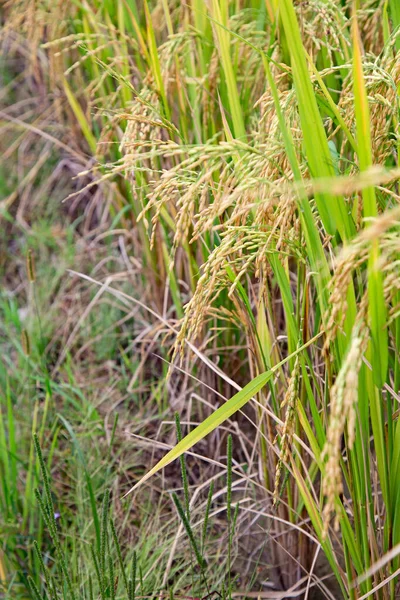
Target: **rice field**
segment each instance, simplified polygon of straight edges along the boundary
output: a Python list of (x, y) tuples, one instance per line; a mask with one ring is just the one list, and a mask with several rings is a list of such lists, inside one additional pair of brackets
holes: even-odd
[(0, 597), (9, 600), (190, 600), (273, 599), (394, 600), (400, 597), (400, 0), (73, 0), (4, 0), (0, 6), (0, 273)]

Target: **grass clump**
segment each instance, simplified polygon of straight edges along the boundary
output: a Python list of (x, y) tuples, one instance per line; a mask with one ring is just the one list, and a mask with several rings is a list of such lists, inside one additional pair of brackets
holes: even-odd
[[(4, 4), (2, 33), (4, 91), (0, 116), (4, 137), (3, 156), (17, 167), (1, 173), (1, 218), (5, 224), (2, 267), (7, 283), (1, 305), (4, 316), (1, 334), (6, 351), (1, 374), (0, 460), (6, 558), (0, 555), (5, 592), (25, 590), (37, 599), (44, 594), (113, 598), (163, 594), (196, 596), (216, 590), (224, 597), (281, 591), (300, 596), (395, 599), (398, 595), (400, 525), (399, 480), (400, 299), (399, 280), (399, 13), (397, 0), (346, 0), (297, 2), (288, 0), (118, 2), (79, 1), (59, 7), (25, 1)], [(58, 482), (57, 494), (68, 513), (69, 535), (60, 536), (47, 471), (73, 473), (67, 483)], [(39, 476), (34, 446), (45, 491), (34, 496)], [(119, 536), (136, 539), (127, 553)], [(56, 560), (41, 549), (52, 544)], [(154, 541), (155, 553), (148, 557), (148, 540)], [(9, 576), (10, 565), (18, 565), (18, 576)], [(22, 520), (23, 545), (15, 529)], [(19, 275), (27, 254), (27, 275)], [(177, 443), (172, 444), (174, 412)], [(46, 446), (47, 464), (39, 448)]]

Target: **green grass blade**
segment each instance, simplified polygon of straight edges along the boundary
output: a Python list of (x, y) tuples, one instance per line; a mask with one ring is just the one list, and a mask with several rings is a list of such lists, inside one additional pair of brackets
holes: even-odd
[(170, 111), (167, 99), (163, 80), (155, 35), (153, 25), (147, 0), (145, 0), (144, 5), (147, 29), (147, 36), (149, 47), (149, 51), (150, 65), (158, 91), (161, 97), (166, 117), (170, 119)]
[(212, 0), (211, 6), (212, 18), (226, 27), (216, 27), (216, 36), (222, 65), (228, 91), (229, 106), (231, 114), (234, 134), (236, 138), (244, 139), (246, 136), (246, 132), (240, 99), (230, 51), (230, 33), (226, 30), (228, 9), (226, 0)]
[[(328, 177), (334, 175), (334, 170), (325, 132), (309, 73), (299, 28), (292, 0), (280, 0), (279, 7), (282, 20), (291, 57), (293, 78), (295, 86), (306, 153), (312, 177)], [(349, 238), (354, 232), (354, 225), (344, 202), (343, 198), (324, 193), (315, 195), (317, 207), (325, 228), (328, 233), (332, 235), (338, 230), (343, 240)]]
[(185, 452), (189, 450), (197, 443), (205, 437), (239, 410), (256, 394), (260, 391), (279, 369), (283, 365), (316, 341), (322, 335), (322, 331), (307, 342), (272, 368), (256, 377), (241, 390), (215, 411), (187, 435), (170, 451), (127, 492), (125, 496), (132, 492), (156, 473), (179, 457)]
[(78, 101), (73, 92), (66, 79), (64, 79), (63, 84), (65, 93), (67, 97), (69, 103), (79, 125), (92, 153), (96, 155), (97, 142), (91, 130), (90, 126), (82, 109)]
[(91, 479), (90, 473), (89, 473), (84, 455), (80, 447), (78, 440), (72, 427), (68, 420), (64, 418), (60, 413), (58, 417), (67, 430), (74, 444), (79, 460), (83, 466), (85, 478), (88, 490), (96, 536), (97, 547), (99, 552), (101, 545), (101, 533), (100, 520), (97, 511), (96, 500)]
[(319, 508), (316, 504), (308, 488), (306, 483), (299, 470), (295, 462), (292, 457), (292, 469), (300, 492), (314, 528), (316, 534), (321, 542), (322, 547), (332, 569), (341, 587), (344, 597), (347, 597), (346, 593), (333, 550), (332, 545), (329, 538), (324, 539), (323, 532), (323, 526), (322, 519)]
[(397, 51), (400, 50), (400, 33), (399, 29), (400, 27), (400, 3), (396, 0), (389, 0), (389, 5), (391, 20), (392, 18), (393, 27), (397, 32), (395, 46)]
[[(330, 278), (330, 274), (328, 265), (319, 234), (311, 209), (309, 201), (305, 193), (300, 189), (298, 196), (299, 211), (307, 246), (309, 258), (312, 270), (316, 273), (316, 280), (320, 304), (324, 313), (328, 307), (328, 299), (327, 288)], [(302, 177), (299, 163), (296, 154), (294, 142), (291, 133), (286, 124), (284, 116), (280, 105), (278, 92), (267, 59), (265, 59), (264, 66), (269, 84), (270, 85), (276, 111), (284, 141), (285, 147), (294, 176), (295, 181), (302, 185)]]
[(190, 524), (184, 509), (181, 504), (177, 496), (174, 492), (172, 495), (177, 511), (191, 543), (197, 561), (200, 568), (204, 568), (206, 565), (204, 558), (202, 556), (194, 535)]
[[(379, 263), (379, 249), (378, 240), (373, 240), (368, 263), (368, 281), (369, 317), (372, 341), (374, 381), (379, 388), (385, 382), (388, 365), (388, 336), (386, 327), (387, 317), (384, 295), (382, 274)], [(370, 133), (371, 127), (368, 100), (363, 73), (361, 51), (356, 13), (353, 20), (353, 73), (355, 108), (358, 143), (358, 152), (360, 171), (364, 171), (371, 167), (372, 163), (371, 135)], [(374, 187), (366, 187), (362, 192), (364, 216), (369, 219), (377, 216), (378, 212)]]

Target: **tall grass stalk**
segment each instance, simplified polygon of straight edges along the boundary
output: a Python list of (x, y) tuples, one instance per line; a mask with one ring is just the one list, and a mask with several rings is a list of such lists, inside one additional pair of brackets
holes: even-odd
[[(227, 478), (228, 584), (221, 578), (222, 598), (233, 596), (232, 546), (246, 517), (265, 516), (271, 551), (267, 559), (277, 567), (280, 587), (295, 590), (303, 574), (329, 597), (323, 578), (314, 574), (314, 558), (322, 549), (336, 597), (396, 599), (398, 587), (400, 528), (400, 427), (397, 406), (400, 382), (399, 199), (399, 9), (397, 0), (320, 1), (301, 3), (290, 0), (212, 0), (206, 3), (76, 1), (58, 17), (56, 8), (23, 2), (8, 6), (4, 38), (20, 29), (30, 43), (32, 72), (48, 92), (60, 132), (74, 140), (71, 156), (91, 156), (81, 175), (90, 179), (66, 201), (114, 186), (98, 214), (106, 236), (120, 235), (125, 272), (112, 288), (113, 300), (127, 310), (136, 300), (118, 290), (137, 268), (143, 300), (140, 307), (158, 323), (144, 326), (136, 342), (153, 333), (164, 353), (172, 342), (171, 389), (182, 402), (190, 398), (173, 367), (187, 358), (186, 378), (206, 384), (207, 402), (193, 412), (198, 424), (184, 438), (176, 415), (177, 445), (121, 493), (131, 493), (179, 457), (183, 484), (184, 502), (174, 492), (173, 501), (202, 575), (205, 571), (205, 541), (214, 487), (204, 502), (205, 519), (194, 520), (189, 499), (189, 466), (183, 455), (201, 441), (213, 460), (218, 428), (235, 422), (241, 446), (240, 473), (255, 504), (232, 506), (232, 439), (228, 437)], [(135, 553), (129, 568), (125, 566), (114, 522), (110, 521), (107, 491), (100, 514), (89, 466), (67, 414), (59, 416), (51, 443), (58, 444), (60, 428), (72, 441), (89, 497), (94, 536), (90, 597), (118, 597), (117, 576), (129, 600), (144, 594), (145, 581)], [(14, 397), (7, 389), (0, 411), (0, 468), (6, 482), (0, 500), (6, 514), (13, 514), (18, 492)], [(78, 597), (57, 526), (47, 469), (40, 447), (45, 431), (43, 424), (34, 444), (44, 489), (35, 496), (58, 558), (58, 574), (70, 598)], [(37, 476), (29, 458), (24, 523), (32, 516), (27, 508)], [(28, 115), (5, 123), (41, 132)], [(24, 582), (36, 599), (42, 595), (40, 578), (32, 576)], [(31, 285), (37, 285), (30, 255), (26, 264)], [(41, 52), (52, 67), (40, 77)], [(43, 569), (41, 555), (35, 549), (29, 560)], [(50, 596), (55, 584), (45, 569), (45, 585)], [(29, 37), (34, 16), (36, 38)], [(155, 393), (157, 407), (168, 408)], [(65, 152), (68, 145), (58, 140), (57, 147)]]

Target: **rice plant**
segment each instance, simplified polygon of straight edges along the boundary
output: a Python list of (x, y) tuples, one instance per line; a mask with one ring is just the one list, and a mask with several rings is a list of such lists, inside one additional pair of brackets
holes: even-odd
[[(397, 0), (192, 0), (184, 4), (175, 0), (81, 1), (60, 5), (24, 0), (4, 4), (1, 42), (17, 71), (3, 97), (17, 93), (16, 79), (40, 91), (40, 101), (11, 101), (0, 115), (11, 149), (4, 152), (10, 158), (23, 151), (31, 135), (74, 162), (74, 179), (63, 197), (65, 207), (87, 199), (73, 238), (105, 258), (97, 270), (88, 259), (69, 263), (74, 281), (91, 296), (55, 352), (56, 369), (49, 368), (44, 335), (35, 319), (41, 360), (29, 359), (33, 336), (23, 328), (24, 363), (49, 382), (48, 399), (56, 385), (63, 387), (73, 364), (81, 379), (87, 379), (88, 367), (78, 362), (84, 355), (101, 370), (103, 356), (78, 353), (79, 329), (103, 299), (115, 312), (107, 328), (118, 341), (105, 356), (122, 364), (115, 386), (136, 394), (119, 419), (128, 427), (137, 413), (145, 417), (127, 447), (160, 443), (164, 452), (125, 474), (112, 497), (137, 498), (148, 489), (168, 493), (168, 518), (178, 529), (166, 542), (172, 553), (155, 565), (157, 587), (140, 590), (140, 559), (135, 553), (127, 561), (108, 516), (108, 496), (103, 484), (88, 494), (91, 508), (92, 567), (86, 578), (89, 597), (114, 598), (168, 593), (196, 597), (216, 591), (222, 596), (303, 597), (395, 599), (399, 595), (400, 491), (399, 450), (400, 247), (399, 172), (400, 9)], [(59, 543), (46, 468), (36, 442), (45, 495), (36, 494), (42, 516), (37, 524), (37, 508), (23, 508), (40, 543), (45, 524), (53, 542), (63, 591), (57, 591), (38, 546), (31, 547), (25, 583), (35, 600), (47, 589), (50, 598), (79, 596), (79, 577), (68, 575), (66, 551), (77, 561), (74, 546)], [(24, 492), (16, 474), (15, 391), (7, 387), (0, 415), (0, 464), (5, 482), (2, 503), (15, 514), (20, 495), (31, 498), (36, 475), (32, 444), (24, 450), (28, 471)], [(35, 163), (2, 203), (2, 218), (22, 226), (30, 189), (41, 188)], [(57, 421), (76, 446), (68, 415), (61, 405)], [(28, 280), (38, 296), (40, 288), (28, 253)], [(76, 452), (85, 480), (90, 483), (85, 457)], [(109, 483), (119, 468), (117, 459), (106, 472)], [(103, 328), (101, 320), (88, 336), (98, 340)], [(178, 562), (179, 547), (190, 555), (189, 564)], [(135, 320), (132, 359), (128, 323)], [(32, 221), (44, 201), (40, 199), (32, 205)], [(23, 556), (12, 535), (11, 552)], [(45, 417), (38, 440), (43, 440), (48, 425)], [(43, 169), (51, 150), (43, 149)], [(39, 427), (35, 408), (32, 433)], [(40, 565), (45, 581), (36, 575)]]

